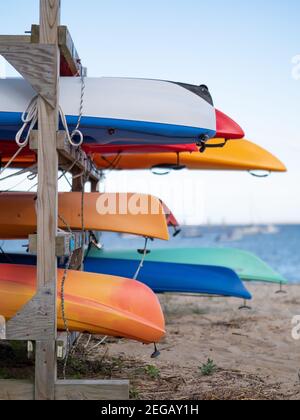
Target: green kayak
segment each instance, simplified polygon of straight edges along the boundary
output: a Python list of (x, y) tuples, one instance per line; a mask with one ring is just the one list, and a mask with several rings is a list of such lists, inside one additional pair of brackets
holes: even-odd
[[(205, 265), (224, 267), (228, 268), (236, 272), (243, 281), (252, 281), (273, 283), (282, 284), (287, 284), (287, 280), (277, 273), (263, 261), (251, 253), (235, 249), (221, 248), (190, 248), (182, 249), (179, 248), (175, 249), (153, 249), (146, 257), (146, 261), (184, 264)], [(111, 259), (136, 260), (141, 260), (142, 256), (136, 251), (109, 251), (92, 249), (89, 253), (89, 257)]]

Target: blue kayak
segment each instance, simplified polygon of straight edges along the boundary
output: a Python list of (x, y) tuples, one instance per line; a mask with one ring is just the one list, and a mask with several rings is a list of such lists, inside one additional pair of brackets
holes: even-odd
[[(145, 261), (141, 269), (137, 280), (145, 284), (157, 293), (176, 293), (197, 294), (233, 297), (250, 300), (252, 297), (238, 276), (233, 270), (226, 268), (202, 265), (183, 264), (154, 262)], [(130, 260), (95, 258), (87, 257), (84, 266), (86, 272), (120, 276), (120, 277), (133, 278), (139, 266), (139, 262)], [(8, 254), (0, 256), (0, 262), (19, 264), (32, 265), (36, 264), (36, 258), (28, 254)]]

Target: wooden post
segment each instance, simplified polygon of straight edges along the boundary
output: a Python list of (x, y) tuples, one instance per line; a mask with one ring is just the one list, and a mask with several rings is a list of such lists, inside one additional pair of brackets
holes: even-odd
[(38, 144), (38, 192), (37, 237), (37, 285), (39, 290), (48, 290), (45, 299), (50, 306), (49, 320), (51, 320), (53, 337), (49, 340), (36, 342), (36, 367), (35, 400), (55, 400), (55, 385), (57, 378), (56, 340), (57, 334), (57, 273), (56, 246), (58, 203), (58, 161), (57, 142), (58, 120), (59, 86), (59, 69), (60, 61), (58, 43), (58, 27), (60, 23), (60, 0), (40, 0), (40, 44), (56, 45), (55, 54), (57, 63), (55, 71), (52, 76), (55, 84), (55, 107), (50, 106), (43, 98), (39, 97), (38, 105), (39, 115)]
[[(70, 57), (76, 58), (75, 49), (69, 35), (65, 37), (68, 41), (59, 40), (59, 29), (61, 4), (60, 0), (40, 0), (40, 24), (38, 37), (36, 42), (25, 36), (0, 36), (0, 52), (32, 86), (39, 96), (38, 103), (39, 118), (37, 131), (31, 132), (31, 146), (38, 154), (38, 177), (37, 238), (36, 242), (37, 256), (37, 293), (8, 323), (0, 315), (0, 339), (9, 340), (36, 341), (36, 354), (35, 385), (25, 381), (0, 380), (0, 399), (31, 400), (79, 399), (86, 400), (129, 399), (129, 381), (57, 381), (57, 357), (56, 352), (57, 330), (57, 253), (58, 235), (57, 231), (58, 205), (58, 164), (69, 166), (73, 162), (79, 172), (88, 173), (92, 184), (92, 191), (96, 190), (101, 177), (90, 160), (86, 160), (86, 154), (80, 149), (73, 148), (66, 141), (65, 133), (58, 131), (59, 78), (60, 60), (59, 42), (67, 44), (67, 48), (62, 48), (62, 57), (68, 64)], [(77, 73), (78, 61), (75, 59), (68, 71)], [(78, 180), (73, 186), (75, 190), (81, 187)], [(62, 247), (66, 250), (66, 237)]]
[(99, 192), (99, 180), (98, 182), (94, 180), (92, 180), (91, 183), (91, 192)]

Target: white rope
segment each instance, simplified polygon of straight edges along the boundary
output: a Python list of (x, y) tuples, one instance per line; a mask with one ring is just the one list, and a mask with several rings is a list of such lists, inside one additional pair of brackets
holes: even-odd
[(141, 270), (143, 268), (144, 264), (147, 254), (147, 247), (149, 239), (150, 238), (146, 238), (145, 240), (145, 244), (142, 256), (142, 258), (140, 262), (139, 266), (133, 278), (133, 280), (137, 280)]
[[(21, 119), (22, 119), (23, 125), (16, 135), (15, 140), (17, 144), (20, 148), (24, 148), (28, 145), (31, 132), (36, 125), (38, 121), (38, 96), (35, 96), (30, 102), (25, 112), (23, 112)], [(22, 137), (24, 133), (28, 126), (29, 124), (29, 128), (26, 136), (24, 140), (22, 140)]]
[[(0, 176), (8, 169), (20, 153), (21, 152), (23, 148), (19, 148), (18, 150), (13, 156), (7, 163), (0, 171)], [(2, 181), (1, 179), (0, 181)]]
[[(14, 161), (24, 148), (28, 145), (31, 132), (37, 123), (38, 119), (38, 110), (37, 101), (38, 97), (36, 95), (30, 102), (26, 109), (22, 114), (21, 118), (23, 125), (17, 133), (15, 139), (16, 144), (19, 148), (15, 154), (12, 157), (0, 171), (0, 177), (4, 171), (8, 169)], [(28, 126), (29, 126), (27, 133), (24, 139), (23, 138), (24, 133)]]
[[(71, 133), (70, 133), (66, 118), (66, 117), (61, 107), (59, 107), (59, 112), (62, 124), (64, 129), (66, 133), (66, 137), (67, 137), (69, 143), (74, 147), (80, 147), (82, 144), (84, 139), (83, 136), (82, 132), (79, 130), (75, 130)], [(75, 136), (79, 136), (79, 142), (74, 142), (73, 139)]]
[[(67, 138), (70, 144), (74, 147), (79, 147), (83, 144), (84, 138), (82, 133), (79, 128), (80, 128), (81, 122), (83, 116), (84, 104), (84, 98), (86, 85), (85, 84), (85, 79), (83, 75), (81, 75), (81, 93), (79, 110), (78, 119), (75, 129), (74, 129), (71, 134), (67, 123), (66, 117), (61, 107), (59, 107), (59, 111), (62, 124), (66, 133)], [(79, 137), (79, 142), (75, 142), (73, 141), (76, 135), (77, 136)]]

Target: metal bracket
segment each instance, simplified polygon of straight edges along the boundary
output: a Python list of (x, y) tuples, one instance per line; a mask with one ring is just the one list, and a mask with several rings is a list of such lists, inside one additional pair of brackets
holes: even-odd
[(73, 345), (78, 338), (79, 337), (79, 333), (73, 332), (69, 335), (65, 332), (60, 332), (59, 331), (58, 336), (56, 343), (57, 353), (57, 357), (59, 360), (63, 360), (66, 358), (68, 345), (73, 346)]

